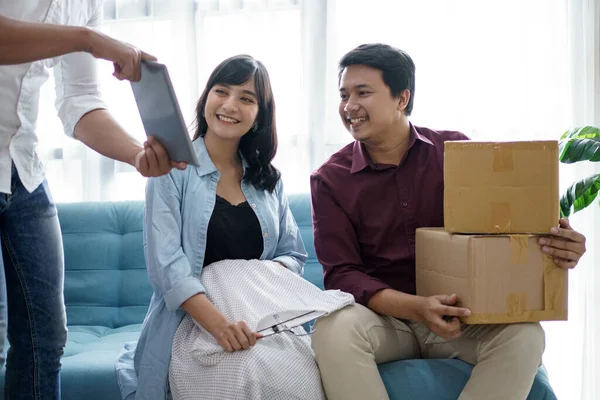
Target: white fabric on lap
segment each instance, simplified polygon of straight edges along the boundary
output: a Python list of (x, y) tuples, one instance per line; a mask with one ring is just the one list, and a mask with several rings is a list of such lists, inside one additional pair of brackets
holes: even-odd
[[(249, 350), (228, 353), (217, 343), (215, 338), (187, 315), (177, 330), (173, 343), (169, 379), (174, 400), (201, 399), (312, 400), (325, 399), (318, 370), (308, 336), (297, 336), (289, 331), (265, 337)], [(261, 319), (267, 315), (288, 310), (319, 310), (329, 313), (354, 303), (353, 296), (339, 291), (324, 291), (275, 262), (255, 260), (223, 260), (203, 268), (201, 279), (210, 300), (231, 322), (244, 320), (253, 331)], [(302, 327), (296, 327), (293, 331), (300, 334), (306, 333)]]

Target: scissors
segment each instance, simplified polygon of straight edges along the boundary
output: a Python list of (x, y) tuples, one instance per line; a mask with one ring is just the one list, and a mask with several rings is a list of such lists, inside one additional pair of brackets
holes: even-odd
[(257, 325), (256, 332), (262, 334), (263, 337), (286, 331), (291, 331), (292, 328), (302, 325), (326, 314), (328, 312), (317, 310), (288, 310), (268, 315), (262, 318)]

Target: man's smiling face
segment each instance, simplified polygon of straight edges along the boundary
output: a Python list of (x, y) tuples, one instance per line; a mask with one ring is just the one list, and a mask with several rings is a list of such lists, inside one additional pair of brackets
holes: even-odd
[(339, 88), (340, 98), (339, 113), (345, 126), (355, 139), (366, 143), (380, 141), (385, 134), (392, 128), (402, 116), (404, 107), (400, 105), (401, 99), (392, 97), (389, 87), (385, 84), (380, 70), (364, 65), (350, 65), (344, 69), (340, 77)]

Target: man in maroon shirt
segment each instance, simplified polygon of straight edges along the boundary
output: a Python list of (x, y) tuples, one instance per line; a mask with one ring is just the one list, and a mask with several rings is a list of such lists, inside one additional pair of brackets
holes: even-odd
[[(383, 44), (362, 45), (343, 56), (339, 66), (340, 117), (355, 141), (335, 154), (311, 176), (314, 231), (316, 254), (324, 269), (324, 280), (326, 289), (338, 289), (353, 294), (358, 303), (317, 321), (312, 341), (328, 400), (370, 400), (389, 399), (377, 367), (378, 363), (411, 358), (459, 358), (475, 365), (470, 379), (459, 399), (524, 399), (529, 392), (544, 350), (544, 333), (539, 323), (461, 326), (457, 317), (470, 315), (470, 310), (456, 306), (457, 295), (445, 293), (426, 298), (415, 295), (415, 228), (443, 226), (443, 142), (468, 138), (459, 132), (433, 130), (412, 125), (408, 119), (413, 107), (414, 91), (414, 63), (405, 52)], [(544, 252), (554, 255), (557, 264), (565, 268), (573, 268), (585, 251), (585, 237), (571, 228), (566, 220), (561, 220), (554, 234), (564, 240), (539, 239)]]

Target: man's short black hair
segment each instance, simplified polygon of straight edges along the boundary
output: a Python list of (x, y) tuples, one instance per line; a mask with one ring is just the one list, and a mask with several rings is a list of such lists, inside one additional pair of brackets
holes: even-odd
[(382, 77), (385, 84), (390, 88), (391, 94), (394, 98), (398, 98), (403, 91), (408, 89), (410, 93), (410, 98), (405, 110), (406, 115), (410, 115), (412, 111), (415, 89), (415, 66), (413, 61), (409, 55), (404, 51), (385, 44), (378, 43), (376, 44), (364, 44), (352, 50), (343, 56), (339, 63), (338, 85), (345, 68), (352, 65), (366, 65), (382, 71)]

